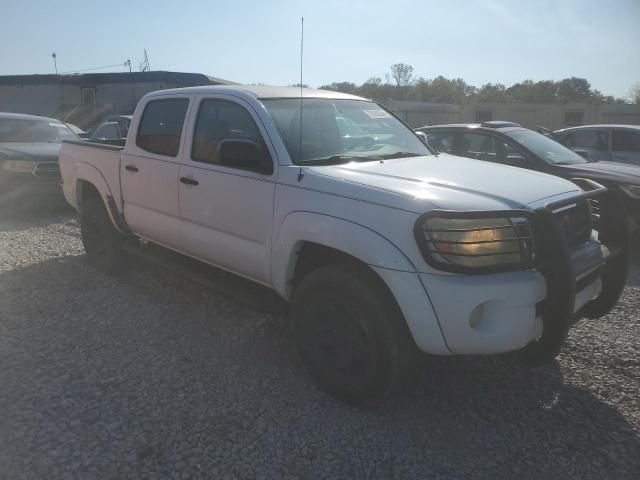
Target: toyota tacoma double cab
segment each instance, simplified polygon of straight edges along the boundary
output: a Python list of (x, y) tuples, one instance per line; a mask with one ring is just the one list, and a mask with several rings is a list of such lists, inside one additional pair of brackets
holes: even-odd
[[(102, 271), (115, 273), (126, 265), (125, 244), (131, 240), (155, 244), (267, 286), (288, 302), (295, 340), (308, 371), (323, 390), (354, 405), (380, 398), (392, 389), (407, 368), (414, 350), (436, 355), (481, 355), (520, 350), (528, 362), (548, 361), (557, 356), (575, 319), (602, 316), (614, 307), (624, 286), (629, 262), (628, 230), (619, 196), (591, 180), (569, 180), (500, 164), (490, 164), (445, 154), (439, 160), (424, 140), (391, 112), (372, 101), (340, 93), (308, 89), (248, 86), (209, 86), (159, 91), (146, 95), (136, 108), (124, 147), (82, 142), (65, 142), (59, 157), (65, 198), (80, 214), (81, 236), (89, 262)], [(597, 215), (590, 207), (596, 197), (600, 205)]]

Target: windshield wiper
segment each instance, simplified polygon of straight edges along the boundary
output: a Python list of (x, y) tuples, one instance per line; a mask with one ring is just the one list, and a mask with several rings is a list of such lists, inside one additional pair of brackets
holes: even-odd
[(361, 161), (359, 162), (369, 161), (380, 160), (384, 158), (384, 156), (377, 155), (371, 156), (364, 156), (342, 155), (334, 155), (327, 158), (310, 160), (300, 162), (301, 165), (334, 165), (343, 163), (347, 163), (353, 161)]
[(419, 154), (413, 152), (399, 151), (401, 152), (396, 152), (391, 154), (383, 155), (379, 156), (383, 159), (405, 158), (410, 157), (422, 156), (423, 155)]

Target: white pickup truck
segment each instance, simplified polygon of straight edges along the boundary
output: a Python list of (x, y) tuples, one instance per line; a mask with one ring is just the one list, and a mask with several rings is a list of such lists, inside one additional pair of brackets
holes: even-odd
[[(159, 91), (146, 95), (137, 106), (124, 148), (80, 142), (65, 142), (59, 157), (65, 199), (80, 212), (82, 238), (89, 262), (105, 272), (115, 272), (125, 265), (123, 243), (132, 238), (159, 245), (268, 286), (289, 303), (295, 338), (309, 372), (322, 388), (341, 399), (356, 404), (380, 397), (391, 389), (415, 347), (433, 355), (484, 354), (521, 350), (524, 358), (538, 362), (556, 357), (574, 320), (580, 316), (599, 317), (611, 310), (623, 289), (628, 266), (628, 240), (618, 198), (596, 183), (578, 180), (574, 182), (526, 170), (436, 153), (400, 119), (374, 102), (346, 94), (307, 89), (243, 86), (214, 86)], [(591, 210), (597, 197), (599, 214)]]

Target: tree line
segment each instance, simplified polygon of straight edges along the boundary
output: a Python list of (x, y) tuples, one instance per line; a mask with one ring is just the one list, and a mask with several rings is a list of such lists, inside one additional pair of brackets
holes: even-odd
[[(460, 104), (471, 103), (628, 103), (629, 100), (606, 95), (591, 86), (587, 79), (574, 77), (562, 79), (558, 81), (550, 80), (535, 81), (525, 80), (508, 87), (500, 83), (488, 83), (478, 87), (468, 84), (461, 78), (450, 79), (441, 75), (431, 79), (415, 76), (413, 67), (403, 63), (391, 65), (390, 72), (383, 77), (372, 77), (360, 85), (350, 82), (334, 82), (318, 88), (353, 94), (385, 102), (391, 100), (407, 100), (440, 103)], [(640, 84), (635, 84), (630, 91), (630, 99), (632, 103), (640, 103)]]

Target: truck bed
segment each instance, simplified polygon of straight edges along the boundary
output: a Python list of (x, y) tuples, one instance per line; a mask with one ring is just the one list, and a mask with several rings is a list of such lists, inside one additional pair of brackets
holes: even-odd
[(124, 147), (102, 143), (79, 141), (64, 141), (59, 154), (59, 161), (64, 193), (68, 202), (77, 209), (78, 205), (76, 191), (79, 179), (92, 180), (95, 186), (99, 182), (104, 182), (108, 188), (109, 193), (113, 198), (118, 209), (122, 209), (120, 174), (121, 152)]

